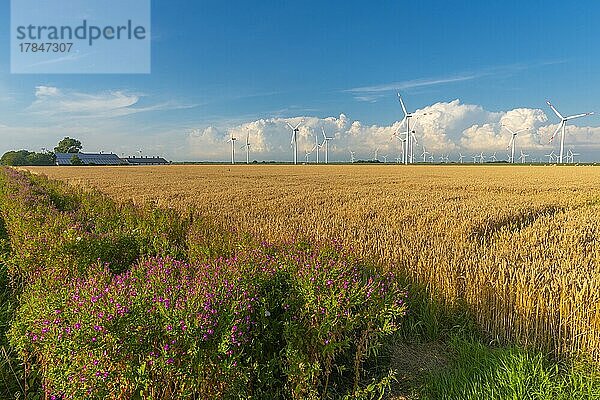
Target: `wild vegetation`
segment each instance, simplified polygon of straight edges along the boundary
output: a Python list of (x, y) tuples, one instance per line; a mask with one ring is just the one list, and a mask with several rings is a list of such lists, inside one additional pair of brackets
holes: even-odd
[(379, 271), (372, 264), (332, 241), (313, 244), (297, 240), (270, 242), (216, 226), (196, 212), (181, 213), (149, 204), (138, 208), (132, 202), (117, 203), (103, 195), (11, 169), (0, 170), (0, 202), (2, 257), (1, 333), (3, 398), (103, 399), (108, 398), (172, 399), (237, 398), (368, 398), (384, 392), (391, 382), (393, 370), (374, 374), (364, 368), (365, 362), (372, 363), (385, 338), (396, 331), (407, 310), (405, 290), (392, 273)]

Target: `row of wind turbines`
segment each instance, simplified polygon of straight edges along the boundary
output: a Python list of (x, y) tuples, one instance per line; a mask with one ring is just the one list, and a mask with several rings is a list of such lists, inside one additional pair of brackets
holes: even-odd
[[(404, 116), (399, 126), (406, 126), (405, 132), (396, 131), (392, 136), (391, 140), (399, 140), (401, 148), (401, 156), (395, 159), (398, 163), (411, 164), (416, 162), (414, 151), (418, 143), (415, 130), (411, 130), (411, 119), (431, 114), (425, 113), (408, 112), (402, 97), (398, 92), (398, 99)], [(560, 147), (560, 152), (557, 156), (553, 151), (545, 156), (549, 158), (549, 162), (555, 161), (562, 164), (565, 159), (567, 163), (573, 162), (578, 154), (569, 149), (565, 157), (564, 151), (566, 128), (568, 121), (587, 116), (594, 115), (593, 111), (564, 117), (548, 100), (548, 105), (560, 120), (560, 124), (550, 139), (548, 143), (552, 142), (560, 131), (561, 132)], [(324, 163), (329, 164), (329, 142), (335, 138), (326, 136), (325, 129), (321, 127), (323, 141), (319, 142), (319, 137), (315, 134), (315, 145), (311, 150), (305, 152), (305, 162), (309, 163), (309, 156), (316, 150), (316, 163), (320, 163), (319, 150), (324, 147), (325, 153)], [(515, 163), (515, 145), (518, 135), (530, 129), (526, 128), (514, 130), (505, 125), (501, 126), (511, 134), (511, 139), (507, 148), (510, 152), (506, 161), (510, 163)], [(293, 152), (293, 163), (298, 165), (298, 134), (303, 121), (302, 119), (295, 127), (287, 122), (287, 126), (291, 131), (291, 145)], [(235, 143), (237, 139), (232, 133), (228, 141), (231, 145), (231, 163), (235, 165)], [(246, 163), (250, 164), (250, 152), (251, 146), (248, 133), (246, 137), (246, 143), (240, 148), (246, 151)], [(431, 162), (435, 160), (433, 155), (425, 150), (423, 145), (422, 159), (425, 163), (428, 155)], [(477, 163), (477, 158), (483, 164), (486, 158), (483, 152), (478, 155), (472, 155), (473, 163)], [(520, 160), (523, 164), (529, 156), (521, 150)], [(442, 155), (439, 160), (443, 163), (449, 163), (449, 155)], [(354, 164), (356, 153), (350, 150), (350, 162)], [(464, 156), (459, 152), (458, 162), (463, 163)], [(496, 152), (489, 159), (493, 162), (497, 162)], [(375, 152), (375, 159), (379, 161), (377, 148)], [(388, 156), (383, 156), (385, 164)]]

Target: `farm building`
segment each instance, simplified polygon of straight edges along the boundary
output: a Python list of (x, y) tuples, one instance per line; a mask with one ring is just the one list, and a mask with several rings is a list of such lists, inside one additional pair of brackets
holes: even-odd
[(60, 166), (64, 166), (73, 165), (72, 160), (75, 155), (80, 159), (83, 165), (104, 165), (102, 166), (111, 165), (125, 165), (128, 163), (126, 161), (121, 159), (115, 154), (103, 154), (81, 153), (56, 153), (56, 165)]
[(123, 158), (123, 159), (127, 164), (134, 165), (166, 165), (170, 164), (168, 161), (161, 157), (126, 157), (128, 158)]

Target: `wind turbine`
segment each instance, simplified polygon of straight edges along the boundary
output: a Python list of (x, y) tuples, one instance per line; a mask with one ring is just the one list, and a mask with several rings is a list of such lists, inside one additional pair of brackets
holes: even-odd
[(395, 139), (394, 138), (398, 139), (401, 143), (402, 159), (402, 163), (406, 163), (407, 158), (406, 156), (407, 152), (405, 151), (406, 149), (405, 142), (406, 144), (406, 138), (402, 138), (401, 133), (397, 131), (393, 133), (391, 140)]
[(349, 151), (351, 158), (351, 163), (354, 163), (355, 161), (355, 152), (354, 152), (350, 150)]
[(423, 159), (423, 163), (427, 162), (426, 161), (426, 156), (431, 153), (427, 152), (425, 146), (423, 146), (423, 153), (421, 155)]
[(379, 151), (380, 148), (378, 146), (374, 152), (374, 161), (378, 161), (377, 162), (379, 161), (378, 157)]
[(249, 131), (247, 134), (246, 143), (240, 148), (246, 150), (246, 163), (249, 164), (249, 153), (251, 145), (249, 141)]
[(387, 158), (388, 156), (387, 155), (383, 155), (382, 157), (384, 160), (384, 164), (387, 164)]
[(233, 136), (233, 132), (232, 131), (230, 138), (227, 142), (229, 143), (230, 141), (231, 145), (231, 163), (234, 164), (235, 164), (235, 141), (238, 139)]
[(474, 155), (472, 156), (471, 156), (473, 160), (473, 163), (476, 164), (477, 162), (478, 155)]
[(483, 152), (481, 152), (479, 156), (480, 158), (480, 163), (482, 163), (482, 165), (485, 161), (485, 157)]
[(416, 145), (417, 144), (417, 140), (415, 135), (415, 131), (410, 129), (410, 120), (415, 116), (414, 113), (409, 113), (406, 108), (400, 93), (398, 95), (399, 101), (404, 114), (405, 115), (401, 123), (402, 124), (406, 121), (406, 140), (407, 142), (405, 160), (405, 164), (414, 162), (414, 147), (413, 140)]
[[(581, 154), (575, 153), (574, 153), (572, 149), (569, 149), (567, 153), (567, 163), (575, 163), (574, 158), (575, 160), (575, 156), (579, 156)], [(570, 162), (569, 160), (570, 158)]]
[(553, 150), (552, 151), (550, 154), (544, 155), (549, 158), (549, 161), (547, 162), (552, 163), (553, 161), (553, 160), (555, 157), (556, 156)]
[(321, 146), (325, 146), (325, 164), (328, 164), (328, 152), (329, 144), (328, 144), (330, 140), (333, 140), (333, 137), (327, 137), (325, 133), (323, 126), (322, 128), (322, 132), (324, 139), (323, 144), (322, 142)]
[(463, 160), (465, 157), (466, 156), (462, 155), (462, 153), (459, 153), (459, 161), (462, 165), (463, 161)]
[(571, 149), (571, 153), (572, 161), (574, 164), (575, 162), (574, 158), (577, 156), (581, 156), (580, 155), (579, 153), (574, 153)]
[(506, 125), (502, 125), (505, 129), (509, 131), (512, 135), (510, 142), (507, 148), (507, 149), (511, 149), (511, 154), (510, 159), (511, 157), (511, 163), (514, 163), (514, 156), (515, 146), (516, 136), (520, 133), (529, 130), (529, 128), (524, 128), (517, 131), (514, 131), (507, 127)]
[(593, 115), (595, 113), (591, 112), (585, 113), (564, 117), (557, 110), (548, 100), (547, 103), (556, 115), (561, 119), (561, 123), (557, 129), (554, 133), (548, 143), (552, 142), (558, 132), (562, 129), (560, 148), (559, 163), (563, 163), (564, 144), (566, 125), (568, 121), (574, 119), (587, 116)]
[(309, 157), (312, 153), (312, 151), (310, 151), (306, 150), (305, 153), (305, 163), (307, 164), (309, 163), (308, 159)]
[(430, 163), (434, 163), (435, 159), (434, 155), (432, 154), (430, 154), (429, 157)]
[(319, 164), (319, 150), (321, 146), (318, 141), (318, 136), (319, 135), (315, 134), (315, 144), (312, 150), (310, 151), (316, 151), (316, 164)]
[(303, 121), (301, 120), (294, 128), (288, 121), (287, 126), (292, 130), (291, 143), (293, 147), (294, 157), (294, 162), (295, 166), (297, 164), (298, 154), (298, 141), (297, 143), (299, 128)]
[(520, 152), (521, 153), (520, 160), (521, 158), (521, 163), (525, 163), (526, 161), (526, 157), (530, 156), (528, 155), (530, 154), (525, 154), (522, 149)]
[(492, 156), (490, 158), (491, 162), (495, 163), (496, 162), (497, 162), (496, 152), (494, 152)]

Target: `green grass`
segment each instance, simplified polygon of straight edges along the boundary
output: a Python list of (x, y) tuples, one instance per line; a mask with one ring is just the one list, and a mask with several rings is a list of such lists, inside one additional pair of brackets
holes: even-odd
[(436, 300), (436, 296), (427, 295), (425, 288), (413, 283), (406, 283), (410, 297), (408, 302), (409, 312), (402, 328), (388, 344), (385, 361), (397, 372), (397, 381), (393, 386), (392, 399), (419, 399), (423, 400), (450, 399), (520, 400), (525, 399), (600, 399), (600, 369), (592, 363), (584, 361), (556, 361), (539, 351), (527, 350), (514, 346), (505, 347), (489, 345), (464, 307), (458, 306), (449, 307)]
[(425, 374), (422, 381), (413, 391), (413, 397), (423, 399), (482, 399), (497, 400), (512, 399), (516, 400), (531, 399), (600, 399), (600, 376), (587, 363), (563, 363), (551, 361), (541, 353), (523, 350), (515, 347), (501, 348), (492, 348), (484, 345), (480, 341), (463, 337), (454, 337), (448, 343), (449, 358), (446, 366)]
[(10, 250), (10, 246), (8, 236), (2, 219), (0, 217), (0, 398), (4, 399), (13, 398), (16, 393), (23, 393), (20, 380), (20, 367), (16, 355), (9, 345), (6, 335), (15, 312), (17, 305), (15, 297), (10, 289), (8, 275), (4, 260)]

